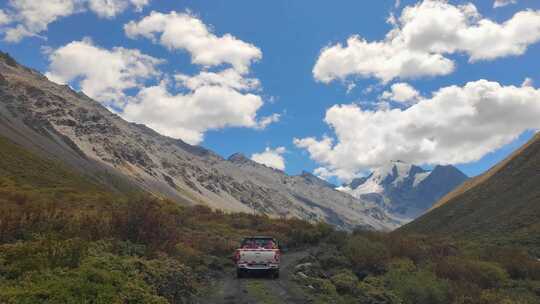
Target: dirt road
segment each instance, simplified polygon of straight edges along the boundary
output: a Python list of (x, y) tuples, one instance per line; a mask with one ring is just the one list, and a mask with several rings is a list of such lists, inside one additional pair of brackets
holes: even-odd
[(291, 252), (283, 255), (280, 266), (281, 274), (279, 279), (272, 279), (268, 276), (249, 276), (239, 280), (232, 272), (217, 283), (208, 294), (202, 298), (197, 300), (196, 303), (203, 304), (245, 304), (262, 303), (266, 304), (281, 303), (289, 303), (293, 304), (310, 303), (306, 298), (302, 290), (296, 283), (292, 281), (292, 274), (294, 269), (294, 265), (301, 259), (310, 254), (306, 251), (300, 251), (296, 252)]

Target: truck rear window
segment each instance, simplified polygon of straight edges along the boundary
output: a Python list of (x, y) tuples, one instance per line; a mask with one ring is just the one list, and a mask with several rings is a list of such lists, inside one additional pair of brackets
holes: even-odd
[(241, 248), (244, 249), (255, 249), (260, 248), (269, 249), (273, 249), (277, 248), (277, 244), (276, 243), (273, 239), (269, 238), (265, 239), (266, 238), (247, 238), (242, 241)]

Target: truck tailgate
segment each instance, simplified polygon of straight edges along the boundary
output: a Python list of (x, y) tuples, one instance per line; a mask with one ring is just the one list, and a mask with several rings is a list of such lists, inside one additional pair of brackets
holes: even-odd
[(246, 263), (255, 266), (260, 265), (265, 266), (269, 263), (275, 263), (279, 261), (276, 257), (277, 250), (271, 249), (240, 249), (239, 263)]

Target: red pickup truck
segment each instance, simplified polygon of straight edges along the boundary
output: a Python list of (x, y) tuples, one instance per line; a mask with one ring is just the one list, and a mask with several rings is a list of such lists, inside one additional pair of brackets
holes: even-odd
[(279, 270), (281, 253), (277, 242), (273, 237), (257, 236), (245, 238), (241, 243), (240, 248), (237, 249), (234, 256), (234, 260), (236, 264), (237, 273), (237, 277), (241, 278), (249, 272), (262, 271), (269, 273), (274, 278), (279, 278)]

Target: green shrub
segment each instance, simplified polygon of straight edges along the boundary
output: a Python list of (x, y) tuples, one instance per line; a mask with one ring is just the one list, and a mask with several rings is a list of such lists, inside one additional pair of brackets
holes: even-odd
[(384, 276), (384, 280), (387, 282), (389, 288), (401, 299), (402, 299), (404, 304), (442, 304), (451, 303), (450, 290), (450, 285), (445, 281), (438, 278), (431, 272), (426, 270), (422, 270), (415, 272), (396, 270), (391, 270)]
[(323, 269), (329, 270), (346, 268), (350, 269), (351, 262), (340, 252), (331, 246), (327, 246), (329, 247), (324, 247), (317, 251), (317, 259)]
[(385, 286), (385, 284), (379, 276), (379, 278), (373, 277), (368, 277), (363, 281), (358, 284), (357, 289), (359, 294), (358, 297), (358, 303), (363, 304), (403, 304), (400, 298)]
[(540, 262), (530, 256), (525, 250), (518, 248), (493, 248), (488, 254), (487, 258), (496, 262), (503, 266), (512, 279), (525, 279), (540, 280)]
[(500, 289), (492, 289), (490, 290), (484, 290), (480, 296), (478, 303), (481, 304), (535, 304), (539, 303), (538, 298), (534, 294), (527, 290), (521, 289), (510, 290)]
[(332, 231), (327, 237), (326, 243), (333, 245), (337, 248), (339, 249), (343, 248), (346, 244), (349, 237), (348, 233), (344, 231)]
[(396, 258), (391, 260), (390, 260), (387, 265), (388, 269), (395, 270), (393, 271), (413, 272), (417, 270), (417, 268), (413, 261), (408, 258)]
[(332, 283), (330, 280), (317, 278), (312, 280), (312, 286), (319, 292), (326, 295), (335, 295), (336, 293), (336, 288)]
[(140, 264), (144, 281), (154, 288), (159, 296), (166, 298), (171, 303), (184, 303), (185, 299), (190, 298), (196, 291), (194, 284), (195, 281), (191, 272), (188, 268), (181, 264), (177, 261), (166, 257), (161, 258), (149, 261), (144, 261)]
[(356, 235), (350, 238), (343, 250), (345, 255), (351, 262), (353, 270), (356, 274), (361, 274), (366, 272), (377, 273), (382, 273), (385, 269), (385, 264), (389, 261), (390, 257), (389, 251), (383, 243), (372, 241), (362, 236)]
[(61, 268), (74, 268), (78, 267), (86, 251), (86, 244), (79, 239), (59, 240), (50, 236), (46, 237), (37, 236), (37, 240), (26, 242), (19, 242), (12, 244), (8, 244), (0, 245), (0, 275), (10, 279), (16, 279), (26, 272), (46, 269)]
[(437, 276), (455, 281), (463, 281), (475, 284), (481, 288), (486, 289), (499, 287), (505, 283), (508, 279), (508, 275), (505, 270), (496, 264), (488, 262), (455, 257), (449, 257), (439, 262), (435, 267), (435, 271)]
[(339, 293), (348, 294), (352, 294), (356, 292), (358, 281), (358, 279), (352, 272), (348, 271), (343, 271), (331, 277), (331, 280), (336, 289)]
[(20, 304), (31, 303), (142, 303), (163, 304), (167, 303), (166, 299), (157, 295), (153, 287), (146, 283), (138, 272), (136, 266), (138, 259), (129, 259), (108, 254), (98, 257), (89, 257), (84, 260), (79, 268), (71, 269), (56, 268), (35, 272), (27, 272), (22, 279), (3, 285), (0, 289), (0, 303), (16, 303)]

